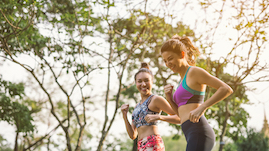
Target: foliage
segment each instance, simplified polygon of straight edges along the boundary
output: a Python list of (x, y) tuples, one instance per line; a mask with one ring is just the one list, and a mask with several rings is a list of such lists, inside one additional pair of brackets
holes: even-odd
[(229, 143), (224, 146), (224, 150), (227, 151), (248, 151), (252, 150), (267, 151), (269, 150), (269, 141), (268, 137), (266, 137), (263, 133), (259, 132), (252, 128), (246, 130), (246, 136), (241, 136), (233, 143)]
[[(82, 103), (78, 103), (84, 108), (84, 112), (79, 112), (70, 100), (70, 99), (75, 87), (83, 87), (89, 84), (89, 82), (83, 83), (78, 82), (92, 71), (91, 65), (84, 65), (85, 63), (80, 61), (83, 52), (81, 45), (77, 46), (77, 45), (82, 43), (82, 39), (78, 40), (75, 38), (77, 33), (80, 32), (82, 37), (90, 35), (92, 31), (88, 32), (86, 28), (82, 33), (82, 28), (94, 25), (98, 26), (98, 18), (96, 21), (94, 17), (89, 18), (91, 14), (90, 4), (83, 2), (78, 2), (75, 4), (70, 1), (60, 1), (56, 0), (46, 1), (38, 1), (4, 1), (3, 5), (1, 5), (1, 26), (0, 30), (4, 33), (1, 37), (1, 51), (3, 58), (19, 65), (31, 74), (41, 90), (47, 95), (47, 99), (51, 106), (50, 111), (58, 123), (54, 128), (40, 139), (28, 138), (27, 144), (24, 144), (25, 150), (42, 144), (42, 142), (46, 137), (48, 138), (47, 142), (52, 144), (55, 142), (49, 140), (49, 136), (60, 126), (66, 135), (67, 147), (70, 151), (71, 149), (70, 139), (75, 142), (79, 142), (75, 146), (76, 149), (80, 150), (81, 139), (77, 139), (82, 136), (86, 123), (85, 110), (85, 99), (88, 96), (81, 96)], [(52, 95), (49, 91), (55, 87), (49, 87), (52, 78), (58, 86), (60, 90), (67, 98), (64, 107), (51, 96)], [(67, 90), (61, 84), (62, 74), (69, 74), (71, 70), (71, 75), (74, 74), (75, 84)], [(76, 124), (80, 127), (79, 131), (75, 131), (77, 138), (73, 137), (70, 138), (68, 129), (71, 119), (71, 114), (76, 116), (74, 128)], [(55, 30), (57, 34), (64, 33), (67, 39), (59, 39), (55, 36), (53, 36)], [(23, 56), (27, 56), (28, 61), (32, 61), (37, 66), (33, 66), (30, 62), (26, 63), (19, 59)], [(67, 118), (68, 122), (67, 126), (64, 124)], [(53, 33), (52, 34), (44, 33), (44, 31)], [(54, 106), (60, 107), (55, 110)], [(85, 21), (80, 21), (83, 17)], [(66, 114), (62, 116), (61, 112)]]
[(226, 145), (225, 143), (224, 150), (227, 151), (237, 151), (237, 147), (236, 144), (232, 143), (227, 143)]
[(17, 131), (18, 132), (24, 132), (25, 134), (29, 134), (29, 133), (34, 131), (34, 125), (32, 124), (33, 120), (32, 115), (31, 117), (31, 112), (28, 108), (28, 107), (23, 104), (22, 104), (17, 101), (22, 99), (24, 95), (24, 87), (23, 83), (18, 83), (18, 84), (3, 80), (0, 77), (0, 84), (1, 88), (0, 93), (0, 119), (1, 121), (5, 121), (12, 125), (16, 125)]
[(258, 132), (254, 131), (256, 130), (251, 128), (247, 130), (246, 138), (245, 136), (241, 136), (238, 140), (238, 141), (235, 142), (237, 146), (237, 150), (240, 151), (258, 150), (261, 151), (268, 151), (269, 149), (269, 138), (264, 135), (263, 133)]
[(0, 150), (3, 151), (13, 151), (13, 148), (12, 150), (11, 145), (1, 134), (0, 136)]

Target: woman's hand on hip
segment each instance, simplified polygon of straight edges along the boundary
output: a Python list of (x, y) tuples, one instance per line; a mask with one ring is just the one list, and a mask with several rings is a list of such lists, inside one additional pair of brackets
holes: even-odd
[(190, 112), (189, 119), (190, 121), (194, 123), (198, 123), (199, 121), (199, 120), (206, 110), (207, 109), (205, 109), (200, 106)]

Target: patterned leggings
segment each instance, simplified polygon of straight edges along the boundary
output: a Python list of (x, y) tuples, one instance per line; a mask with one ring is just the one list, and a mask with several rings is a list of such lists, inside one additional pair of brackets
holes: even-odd
[(165, 149), (163, 141), (160, 135), (151, 135), (149, 136), (148, 136), (144, 138), (139, 140), (137, 144), (138, 146), (138, 151), (165, 151)]

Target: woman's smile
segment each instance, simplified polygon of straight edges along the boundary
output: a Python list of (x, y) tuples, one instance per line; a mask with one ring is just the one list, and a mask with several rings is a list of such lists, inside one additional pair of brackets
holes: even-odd
[(149, 89), (145, 88), (141, 88), (142, 91), (147, 91)]
[(174, 66), (173, 66), (168, 67), (172, 70), (176, 67)]

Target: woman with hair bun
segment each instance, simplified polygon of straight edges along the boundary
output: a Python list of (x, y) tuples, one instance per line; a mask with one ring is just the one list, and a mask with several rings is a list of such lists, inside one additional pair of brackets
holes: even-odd
[[(213, 129), (211, 128), (203, 114), (209, 107), (224, 99), (230, 95), (233, 91), (227, 84), (215, 77), (211, 75), (203, 69), (195, 66), (196, 57), (200, 54), (198, 48), (194, 47), (192, 43), (188, 37), (182, 37), (175, 35), (169, 40), (164, 43), (161, 49), (161, 54), (166, 66), (176, 73), (180, 75), (181, 79), (177, 88), (173, 95), (173, 86), (169, 84), (164, 87), (165, 96), (167, 100), (175, 112), (181, 120), (181, 127), (186, 139), (187, 143), (186, 151), (209, 151), (213, 148), (215, 140), (215, 135)], [(206, 86), (209, 86), (218, 90), (208, 99), (204, 101)]]
[[(180, 120), (166, 100), (162, 97), (157, 95), (152, 94), (153, 75), (149, 68), (148, 63), (142, 63), (140, 69), (135, 75), (135, 80), (136, 86), (141, 96), (141, 100), (136, 106), (132, 114), (132, 123), (131, 125), (127, 118), (127, 114), (129, 109), (129, 104), (122, 104), (121, 109), (127, 132), (130, 138), (134, 140), (138, 136), (138, 141), (137, 145), (138, 151), (164, 151), (165, 149), (163, 141), (158, 131), (157, 122), (158, 120), (165, 121), (170, 123), (179, 124)], [(159, 115), (163, 111), (170, 115), (170, 116)]]

